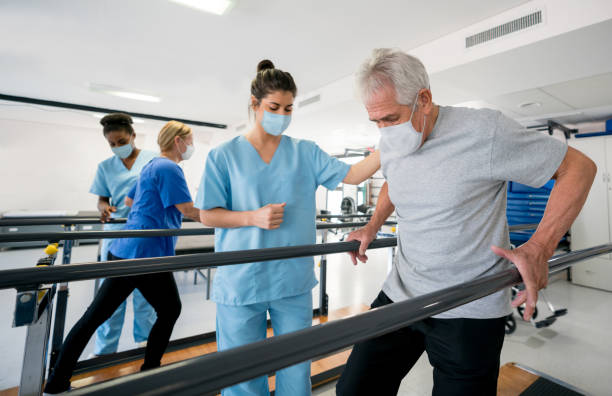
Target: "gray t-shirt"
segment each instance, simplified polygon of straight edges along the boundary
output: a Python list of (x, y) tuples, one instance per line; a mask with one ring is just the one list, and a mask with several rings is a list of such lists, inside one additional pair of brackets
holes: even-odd
[[(441, 106), (434, 129), (422, 147), (416, 153), (405, 155), (398, 145), (381, 138), (381, 166), (389, 187), (389, 196), (395, 206), (398, 222), (398, 247), (392, 270), (383, 286), (383, 290), (392, 301), (400, 301), (502, 271), (512, 266), (507, 260), (499, 258), (489, 249), (493, 245), (508, 249), (510, 245), (506, 215), (507, 181), (514, 181), (534, 187), (541, 187), (553, 176), (566, 154), (568, 145), (541, 132), (527, 131), (519, 124), (497, 111)], [(510, 290), (507, 289), (435, 316), (439, 318), (496, 318), (510, 314)]]

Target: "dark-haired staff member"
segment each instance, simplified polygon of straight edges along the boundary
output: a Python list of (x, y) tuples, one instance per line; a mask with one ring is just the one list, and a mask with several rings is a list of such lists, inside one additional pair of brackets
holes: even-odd
[[(128, 217), (130, 209), (125, 203), (125, 199), (129, 191), (135, 184), (143, 167), (159, 154), (154, 152), (137, 148), (135, 144), (136, 134), (132, 126), (133, 120), (129, 115), (121, 113), (113, 113), (105, 116), (99, 121), (103, 126), (103, 133), (114, 155), (99, 164), (94, 181), (89, 192), (98, 196), (98, 209), (101, 214), (100, 218), (103, 223), (107, 223), (111, 218), (124, 218)], [(97, 329), (94, 351), (95, 355), (109, 354), (117, 352), (120, 337), (124, 320), (127, 302), (124, 301), (110, 318)], [(134, 313), (133, 336), (136, 343), (142, 343), (146, 341), (155, 320), (155, 312), (143, 297), (141, 293), (136, 289), (133, 294), (133, 309)], [(101, 260), (105, 262), (108, 258), (108, 252), (111, 239), (103, 239), (101, 247)], [(124, 228), (124, 224), (116, 224), (110, 223), (104, 225), (104, 230), (115, 230)]]
[[(215, 251), (226, 251), (313, 244), (316, 240), (315, 217), (316, 213), (315, 192), (320, 185), (332, 190), (341, 182), (358, 185), (377, 171), (379, 167), (378, 151), (352, 167), (325, 153), (313, 142), (282, 135), (290, 123), (297, 88), (291, 74), (274, 68), (271, 61), (261, 61), (257, 74), (251, 85), (251, 107), (255, 114), (254, 128), (244, 136), (237, 137), (212, 150), (208, 156), (195, 206), (201, 209), (201, 219), (204, 224), (215, 227)], [(219, 267), (215, 275), (212, 298), (217, 304), (217, 345), (221, 351), (266, 338), (266, 317), (269, 312), (275, 336), (312, 326), (312, 289), (316, 284), (312, 257), (290, 259)], [(276, 372), (276, 394), (278, 396), (302, 396), (311, 394), (310, 363), (305, 362)], [(267, 375), (223, 390), (222, 395), (269, 395)]]
[[(79, 357), (97, 327), (113, 313), (116, 308), (137, 288), (156, 310), (157, 318), (151, 330), (146, 347), (142, 371), (160, 366), (163, 354), (168, 344), (174, 325), (180, 314), (181, 303), (176, 283), (171, 272), (108, 278), (103, 284), (90, 306), (68, 334), (45, 386), (45, 392), (52, 394), (64, 392), (70, 389), (70, 379)], [(192, 130), (187, 126), (177, 121), (170, 121), (163, 127), (158, 136), (161, 155), (148, 163), (143, 169), (136, 185), (128, 194), (132, 201), (132, 206), (125, 229), (135, 230), (144, 229), (177, 229), (181, 227), (183, 215), (199, 222), (199, 210), (194, 208), (183, 172), (178, 163), (191, 157), (194, 151)], [(174, 256), (177, 236), (164, 237), (126, 238), (114, 240), (110, 247), (109, 260), (118, 260), (151, 257)]]

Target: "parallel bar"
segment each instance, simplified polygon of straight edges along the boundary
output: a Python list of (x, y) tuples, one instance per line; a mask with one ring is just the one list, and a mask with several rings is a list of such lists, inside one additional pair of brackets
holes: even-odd
[[(101, 224), (99, 217), (85, 217), (78, 216), (74, 217), (27, 217), (11, 218), (13, 217), (0, 218), (0, 227), (38, 226), (39, 225), (63, 225), (68, 224), (72, 225)], [(362, 218), (369, 218), (373, 215), (358, 214), (350, 215), (339, 215), (317, 215), (316, 219), (339, 219)], [(108, 223), (125, 223), (127, 219), (125, 218), (113, 218), (108, 221)], [(190, 222), (190, 219), (184, 218), (183, 222)]]
[[(368, 224), (366, 222), (353, 222), (335, 223), (337, 222), (331, 223), (324, 222), (316, 224), (318, 230), (324, 229), (328, 229), (351, 228), (362, 227)], [(396, 225), (397, 223), (392, 221), (388, 221), (383, 224), (386, 225)]]
[[(89, 395), (159, 395), (190, 396), (211, 394), (223, 388), (326, 354), (362, 341), (389, 333), (421, 320), (478, 299), (521, 282), (521, 278), (516, 268), (404, 301), (384, 306), (350, 318), (326, 323), (292, 333), (278, 336), (240, 347), (196, 358), (75, 390), (71, 392), (70, 396)], [(595, 247), (549, 259), (550, 273), (556, 273), (581, 260), (612, 251), (612, 244)]]
[[(27, 268), (0, 271), (0, 289), (14, 288), (19, 289), (35, 289), (37, 285), (85, 280), (92, 279), (136, 275), (222, 266), (255, 262), (321, 255), (354, 251), (359, 248), (359, 241), (344, 242), (258, 249), (227, 252), (194, 254), (177, 256), (135, 259), (77, 264), (62, 266)], [(383, 248), (396, 245), (396, 238), (382, 238), (372, 242), (369, 248)]]
[(58, 241), (89, 239), (120, 238), (147, 237), (178, 236), (214, 235), (214, 228), (187, 228), (185, 229), (164, 229), (142, 230), (114, 230), (92, 231), (41, 232), (25, 233), (8, 233), (0, 234), (0, 243), (7, 242), (42, 241)]
[[(145, 230), (114, 230), (92, 231), (41, 232), (25, 233), (6, 233), (0, 234), (0, 243), (15, 242), (38, 241), (54, 241), (56, 242), (70, 240), (117, 238), (152, 237), (169, 236), (183, 236), (214, 235), (214, 228), (188, 228), (186, 229), (167, 229)], [(355, 228), (365, 226), (368, 222), (354, 222), (334, 223), (321, 222), (316, 225), (317, 230), (330, 229)], [(537, 228), (538, 224), (522, 224), (509, 227), (510, 231), (517, 231)], [(398, 223), (391, 221), (386, 221), (384, 225), (395, 225)]]
[[(58, 241), (92, 239), (117, 238), (152, 237), (171, 236), (185, 236), (214, 235), (214, 228), (188, 228), (184, 229), (165, 229), (143, 230), (113, 230), (91, 231), (42, 232), (24, 233), (8, 233), (0, 234), (0, 243), (13, 242), (38, 241)], [(368, 223), (362, 222), (329, 223), (323, 222), (317, 224), (316, 229), (326, 229), (347, 228), (362, 227)], [(385, 222), (385, 225), (392, 225), (397, 224), (394, 222)]]
[[(0, 219), (0, 227), (36, 226), (41, 225), (64, 225), (101, 224), (99, 217), (82, 217), (79, 216), (75, 217), (21, 217), (17, 218), (7, 217)], [(107, 223), (126, 223), (126, 218), (119, 218), (117, 219), (112, 219)]]
[(524, 230), (530, 230), (534, 229), (535, 230), (538, 226), (540, 224), (536, 223), (531, 223), (533, 224), (526, 224), (510, 225), (509, 227), (509, 231), (512, 232)]
[(370, 214), (354, 214), (348, 215), (338, 214), (332, 215), (334, 214), (325, 215), (321, 214), (323, 215), (317, 215), (316, 218), (319, 219), (339, 219), (360, 218), (370, 218), (373, 216)]

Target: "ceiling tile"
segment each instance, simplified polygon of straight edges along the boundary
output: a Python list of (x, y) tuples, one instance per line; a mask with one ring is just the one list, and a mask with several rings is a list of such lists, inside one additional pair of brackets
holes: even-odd
[(540, 88), (544, 91), (552, 95), (575, 108), (590, 108), (602, 106), (612, 105), (612, 72), (591, 77), (575, 80), (547, 86)]
[[(543, 91), (538, 89), (532, 89), (528, 90), (522, 91), (507, 94), (491, 98), (487, 98), (486, 101), (501, 108), (523, 116), (534, 116), (542, 114), (548, 114), (565, 112), (574, 110), (573, 108)], [(524, 107), (520, 106), (529, 103), (535, 103), (540, 105)]]

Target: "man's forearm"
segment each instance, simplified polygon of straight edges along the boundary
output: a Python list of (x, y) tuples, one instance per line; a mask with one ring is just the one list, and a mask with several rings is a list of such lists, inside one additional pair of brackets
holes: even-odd
[(386, 181), (380, 191), (375, 211), (367, 226), (376, 230), (380, 229), (384, 224), (387, 219), (393, 212), (395, 208), (390, 199), (388, 192), (388, 185)]
[(596, 174), (596, 166), (590, 159), (579, 152), (570, 148), (566, 157), (567, 164), (561, 166), (556, 178), (556, 182), (551, 194), (542, 219), (536, 231), (530, 241), (544, 247), (548, 253), (552, 255), (558, 243), (577, 217), (585, 202)]

